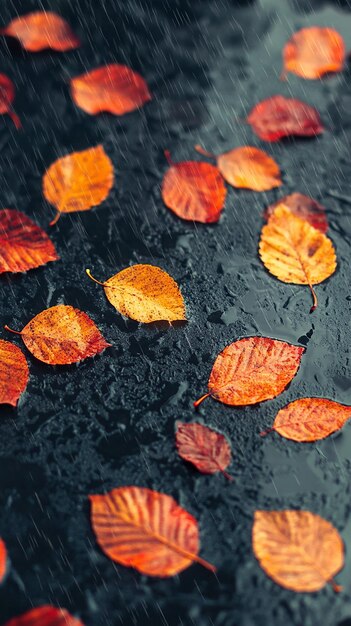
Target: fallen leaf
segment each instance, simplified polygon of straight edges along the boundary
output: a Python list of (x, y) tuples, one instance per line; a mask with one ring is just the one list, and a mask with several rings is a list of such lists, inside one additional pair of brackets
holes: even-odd
[(323, 398), (302, 398), (288, 404), (277, 413), (272, 429), (260, 434), (264, 435), (271, 431), (275, 431), (285, 438), (295, 441), (302, 442), (313, 442), (327, 437), (342, 428), (347, 421), (351, 418), (351, 407)]
[(273, 142), (288, 136), (302, 136), (306, 137), (315, 136), (320, 134), (324, 131), (318, 111), (314, 108), (296, 99), (286, 98), (280, 95), (276, 95), (257, 104), (252, 110), (247, 119), (249, 123), (258, 137), (263, 140)]
[[(16, 346), (8, 341), (0, 340), (0, 404), (9, 404), (16, 407), (19, 398), (26, 388), (29, 377), (29, 372), (26, 360), (21, 350)], [(0, 580), (1, 578), (1, 565), (0, 567)]]
[(275, 397), (283, 391), (297, 373), (300, 363), (304, 348), (292, 345), (286, 342), (264, 337), (246, 337), (229, 345), (217, 356), (211, 372), (208, 384), (209, 392), (195, 402), (196, 409), (204, 399), (210, 396), (225, 404), (233, 406), (241, 406), (255, 404)]
[(7, 567), (7, 552), (6, 547), (4, 542), (1, 538), (0, 541), (0, 583), (3, 581), (6, 573)]
[(168, 151), (165, 152), (170, 166), (164, 176), (162, 184), (162, 197), (166, 206), (182, 219), (206, 223), (218, 222), (226, 197), (226, 188), (222, 177), (217, 167), (209, 163), (192, 161), (185, 161), (177, 163), (172, 162)]
[(86, 270), (88, 276), (98, 284), (103, 285), (107, 299), (123, 315), (140, 322), (147, 323), (164, 320), (171, 322), (177, 320), (185, 320), (185, 307), (182, 295), (177, 284), (169, 274), (156, 266), (139, 264), (127, 268), (117, 273), (105, 282), (97, 281), (91, 274), (90, 270)]
[(50, 261), (54, 261), (58, 259), (57, 253), (53, 244), (45, 232), (24, 214), (16, 210), (4, 209), (0, 211), (0, 274), (4, 272), (24, 272), (30, 269), (36, 268)]
[(22, 126), (19, 118), (12, 108), (12, 105), (15, 98), (15, 88), (13, 83), (9, 77), (4, 74), (0, 74), (0, 114), (8, 114), (18, 130)]
[(195, 561), (214, 572), (216, 568), (198, 556), (199, 546), (199, 537), (198, 524), (195, 518), (177, 504), (173, 497), (145, 488), (133, 486), (117, 488), (104, 495), (89, 495), (92, 509), (91, 514), (92, 524), (98, 543), (105, 554), (111, 559), (125, 566), (135, 568), (141, 573), (151, 576), (166, 577), (175, 575), (188, 567)]
[(275, 160), (265, 152), (255, 147), (247, 146), (236, 148), (228, 152), (217, 156), (201, 148), (201, 146), (195, 146), (196, 150), (205, 156), (216, 159), (218, 168), (227, 183), (237, 188), (244, 188), (256, 191), (267, 191), (282, 185), (281, 175), (279, 167)]
[(293, 34), (289, 41), (284, 45), (283, 54), (284, 71), (291, 72), (305, 79), (317, 79), (328, 73), (342, 71), (345, 59), (345, 45), (342, 37), (335, 29), (312, 26), (313, 27), (304, 28)]
[(293, 214), (288, 207), (282, 204), (277, 207), (269, 219), (267, 224), (262, 228), (259, 246), (259, 254), (262, 261), (268, 271), (283, 282), (309, 286), (313, 297), (313, 304), (311, 312), (317, 308), (317, 298), (313, 286), (322, 282), (332, 275), (336, 268), (336, 256), (332, 242), (327, 236), (311, 226), (307, 221)]
[(68, 611), (64, 609), (54, 607), (49, 605), (42, 606), (32, 609), (8, 621), (4, 626), (84, 626), (82, 622), (70, 615)]
[(94, 356), (110, 346), (105, 340), (97, 327), (87, 314), (70, 306), (61, 304), (47, 309), (35, 316), (24, 328), (21, 332), (12, 330), (6, 324), (5, 329), (21, 336), (23, 341), (28, 349), (36, 358), (45, 363), (53, 365), (66, 365), (78, 362), (88, 357)]
[(47, 201), (54, 205), (58, 212), (51, 225), (57, 222), (61, 213), (65, 213), (88, 210), (102, 203), (107, 197), (114, 183), (114, 177), (113, 164), (106, 154), (102, 145), (82, 151), (70, 154), (55, 161), (48, 169), (43, 178), (43, 193)]
[(344, 548), (342, 540), (338, 532), (333, 525), (319, 516), (308, 511), (294, 510), (283, 510), (281, 511), (256, 511), (252, 533), (253, 551), (263, 570), (279, 585), (297, 592), (315, 592), (323, 588), (327, 582), (332, 584), (336, 592), (342, 589), (334, 583), (333, 578), (342, 568), (344, 564)]
[(103, 112), (108, 112), (119, 116), (130, 112), (142, 107), (144, 104), (152, 99), (147, 84), (141, 75), (124, 65), (112, 64), (95, 69), (87, 73), (76, 77), (71, 80), (71, 92), (72, 98), (77, 106), (87, 113), (93, 115)]
[(62, 52), (76, 48), (80, 46), (80, 41), (75, 35), (68, 23), (60, 16), (52, 12), (34, 12), (15, 18), (5, 27), (0, 30), (0, 35), (10, 36), (18, 39), (23, 47), (26, 51), (35, 52), (47, 49), (51, 49)]
[(221, 471), (227, 479), (232, 480), (232, 477), (225, 471), (231, 461), (231, 449), (228, 441), (225, 436), (209, 428), (198, 423), (191, 423), (189, 424), (178, 422), (176, 434), (176, 444), (178, 451), (180, 457), (191, 463), (201, 472), (205, 474), (213, 474)]
[(325, 207), (312, 198), (300, 193), (294, 193), (283, 197), (275, 203), (271, 205), (266, 209), (265, 216), (267, 220), (279, 205), (283, 204), (288, 207), (293, 214), (308, 221), (313, 227), (325, 234), (328, 229), (328, 224)]

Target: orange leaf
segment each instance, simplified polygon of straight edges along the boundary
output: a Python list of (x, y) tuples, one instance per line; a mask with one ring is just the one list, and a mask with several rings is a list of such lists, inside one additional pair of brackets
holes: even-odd
[[(26, 388), (29, 377), (29, 372), (26, 360), (20, 348), (9, 342), (0, 339), (0, 404), (9, 404), (16, 407), (19, 398)], [(1, 578), (1, 565), (0, 567), (0, 580)]]
[(209, 428), (198, 423), (191, 423), (189, 424), (178, 422), (176, 434), (176, 444), (178, 451), (180, 457), (191, 463), (201, 472), (205, 474), (213, 474), (221, 471), (225, 477), (232, 481), (232, 477), (225, 471), (231, 461), (231, 448), (225, 436)]
[(163, 178), (162, 187), (162, 197), (166, 206), (182, 219), (207, 223), (218, 222), (226, 197), (226, 189), (221, 174), (216, 166), (203, 162), (189, 161), (171, 163), (168, 151), (166, 153), (170, 166)]
[(247, 119), (249, 123), (258, 137), (263, 140), (273, 142), (287, 136), (302, 136), (306, 137), (319, 135), (324, 131), (319, 114), (316, 109), (296, 99), (286, 98), (280, 95), (276, 95), (257, 104), (252, 110)]
[(321, 283), (333, 274), (336, 268), (336, 256), (332, 242), (327, 236), (311, 226), (307, 221), (294, 215), (286, 205), (282, 204), (275, 209), (268, 222), (262, 229), (259, 247), (259, 254), (262, 261), (269, 272), (283, 282), (296, 284), (309, 285), (313, 298), (313, 304), (311, 312), (317, 307), (317, 299), (312, 285)]
[(340, 72), (343, 68), (345, 57), (345, 46), (342, 36), (335, 30), (331, 28), (314, 27), (304, 28), (292, 35), (290, 39), (285, 45), (283, 51), (283, 59), (285, 71), (293, 73), (305, 79), (317, 79), (330, 72)]
[(262, 568), (270, 578), (283, 587), (298, 592), (311, 592), (318, 591), (324, 587), (327, 582), (331, 582), (336, 592), (341, 589), (333, 582), (333, 577), (341, 570), (344, 564), (344, 548), (342, 540), (336, 528), (327, 521), (319, 516), (308, 511), (292, 510), (280, 511), (256, 511), (255, 515), (252, 535), (253, 551)]
[(319, 230), (325, 234), (328, 229), (328, 224), (325, 207), (312, 198), (300, 193), (294, 193), (283, 197), (275, 203), (271, 205), (266, 209), (265, 216), (267, 220), (279, 205), (283, 204), (288, 207), (293, 214), (309, 222), (311, 226)]
[(199, 546), (199, 534), (197, 520), (177, 504), (173, 497), (145, 488), (132, 486), (117, 488), (104, 495), (95, 495), (89, 496), (92, 508), (91, 516), (92, 524), (98, 543), (105, 554), (111, 559), (125, 566), (135, 568), (141, 573), (151, 576), (166, 577), (176, 575), (196, 561), (212, 571), (217, 569), (198, 556)]
[(15, 88), (13, 83), (9, 77), (4, 74), (0, 74), (0, 114), (8, 114), (12, 120), (18, 130), (22, 126), (19, 118), (13, 110), (12, 108), (12, 104), (15, 98)]
[(113, 185), (114, 179), (114, 174), (112, 162), (106, 154), (102, 145), (82, 151), (73, 153), (59, 159), (50, 166), (43, 177), (43, 193), (47, 201), (54, 205), (58, 212), (51, 225), (57, 221), (61, 213), (89, 210), (103, 202), (107, 197)]
[(79, 310), (67, 305), (57, 305), (43, 311), (34, 317), (24, 328), (21, 332), (13, 331), (8, 326), (4, 327), (11, 332), (21, 335), (24, 342), (29, 351), (39, 360), (52, 365), (66, 365), (78, 362), (101, 352), (110, 345), (105, 340), (100, 332), (88, 315)]
[(351, 418), (351, 407), (323, 398), (302, 398), (288, 404), (277, 413), (273, 426), (269, 431), (274, 430), (284, 437), (291, 440), (301, 442), (313, 442), (327, 437), (331, 434), (342, 428), (347, 421)]
[(218, 167), (225, 180), (234, 187), (250, 189), (256, 191), (266, 191), (278, 187), (282, 185), (280, 170), (274, 159), (265, 152), (257, 148), (249, 146), (236, 148), (217, 157), (217, 161)]
[(0, 274), (4, 272), (24, 272), (30, 269), (36, 268), (50, 261), (54, 261), (58, 259), (57, 253), (53, 244), (45, 232), (24, 214), (16, 210), (4, 209), (0, 211)]
[(4, 626), (84, 626), (82, 622), (69, 614), (67, 610), (47, 605), (32, 609), (19, 616), (8, 621)]
[(0, 541), (0, 583), (3, 581), (6, 573), (7, 567), (7, 552), (6, 547), (4, 542), (1, 538)]
[(239, 406), (255, 404), (275, 397), (281, 393), (291, 381), (296, 374), (299, 367), (304, 348), (292, 345), (286, 342), (263, 337), (247, 337), (230, 344), (220, 353), (216, 359), (211, 372), (208, 385), (209, 392), (194, 403), (196, 408), (208, 395), (225, 404), (233, 406)]
[(121, 314), (143, 323), (147, 323), (165, 320), (171, 322), (177, 320), (185, 320), (185, 307), (181, 293), (177, 284), (169, 274), (157, 267), (150, 265), (139, 264), (127, 268), (116, 274), (103, 283), (96, 280), (91, 274), (90, 270), (86, 270), (89, 277), (96, 282), (104, 287), (105, 293), (108, 300)]
[(142, 107), (145, 103), (151, 100), (151, 96), (147, 84), (141, 75), (124, 65), (112, 64), (98, 68), (87, 73), (76, 77), (71, 80), (71, 94), (75, 104), (87, 113), (93, 115), (103, 112), (108, 112), (119, 116), (130, 112)]
[(38, 11), (14, 19), (4, 28), (0, 30), (0, 35), (10, 36), (18, 39), (23, 47), (28, 51), (35, 52), (47, 49), (51, 49), (62, 52), (76, 48), (80, 46), (80, 41), (75, 35), (67, 22), (60, 16), (52, 12)]

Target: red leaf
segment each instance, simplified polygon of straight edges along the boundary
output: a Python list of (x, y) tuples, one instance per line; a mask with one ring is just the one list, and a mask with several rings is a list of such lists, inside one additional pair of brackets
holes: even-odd
[(58, 259), (55, 247), (46, 233), (23, 213), (16, 210), (4, 209), (0, 211), (0, 274), (4, 272), (24, 272), (30, 269), (36, 268), (50, 261), (54, 261)]
[(19, 398), (26, 388), (29, 377), (29, 372), (27, 362), (21, 350), (15, 345), (7, 341), (0, 340), (0, 404), (9, 404), (16, 407)]
[(0, 35), (10, 36), (18, 39), (25, 50), (35, 52), (47, 49), (52, 49), (58, 51), (67, 51), (79, 47), (80, 43), (79, 39), (76, 37), (68, 23), (61, 17), (53, 12), (37, 11), (15, 18), (4, 28), (0, 30)]
[(47, 605), (44, 606), (38, 607), (28, 611), (19, 616), (8, 621), (4, 626), (84, 626), (84, 624), (79, 620), (73, 617), (67, 610)]
[(71, 94), (75, 104), (87, 113), (93, 115), (105, 111), (119, 116), (141, 107), (152, 98), (148, 88), (147, 84), (141, 75), (124, 65), (112, 64), (106, 66), (98, 68), (87, 73), (76, 77), (71, 80)]
[(312, 198), (300, 193), (293, 193), (280, 199), (275, 203), (269, 206), (268, 207), (265, 212), (265, 218), (267, 221), (274, 211), (279, 205), (283, 204), (287, 206), (293, 214), (309, 222), (309, 224), (320, 231), (325, 234), (328, 229), (328, 224), (325, 207)]
[(232, 480), (232, 478), (225, 470), (231, 462), (231, 448), (225, 436), (209, 428), (198, 423), (191, 423), (189, 424), (178, 422), (176, 434), (176, 444), (180, 457), (191, 463), (201, 472), (205, 474), (213, 474), (221, 471), (227, 479)]
[(296, 99), (286, 98), (280, 95), (276, 95), (257, 104), (252, 110), (247, 119), (254, 131), (260, 139), (272, 142), (277, 141), (283, 137), (290, 136), (302, 136), (306, 137), (315, 136), (320, 134), (324, 131), (318, 111), (314, 108)]
[(286, 71), (291, 72), (305, 79), (317, 79), (328, 73), (341, 71), (343, 67), (345, 59), (345, 45), (342, 36), (335, 30), (331, 28), (324, 28), (313, 26), (308, 28), (304, 28), (293, 34), (289, 41), (285, 44), (283, 52), (284, 68)]
[(170, 166), (163, 179), (162, 186), (162, 197), (166, 206), (182, 219), (207, 223), (218, 222), (227, 194), (223, 179), (217, 167), (204, 162), (188, 161), (171, 163), (168, 151), (166, 155), (170, 162)]
[(18, 130), (21, 127), (21, 123), (18, 117), (12, 108), (12, 104), (14, 100), (15, 96), (15, 88), (13, 83), (9, 77), (4, 74), (0, 74), (0, 114), (8, 114), (12, 120)]
[(0, 583), (2, 582), (5, 576), (7, 568), (7, 552), (6, 547), (4, 542), (1, 538), (0, 541)]

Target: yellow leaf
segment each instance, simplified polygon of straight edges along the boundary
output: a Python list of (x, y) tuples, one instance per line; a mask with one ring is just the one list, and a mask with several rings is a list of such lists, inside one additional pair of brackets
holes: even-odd
[(93, 278), (89, 269), (86, 274), (93, 280), (104, 287), (106, 297), (115, 308), (123, 315), (140, 322), (147, 323), (164, 320), (170, 322), (178, 320), (185, 320), (185, 307), (182, 295), (177, 284), (172, 277), (160, 268), (145, 264), (140, 264), (126, 268), (103, 283)]
[(331, 240), (324, 234), (310, 225), (307, 221), (293, 214), (287, 206), (281, 204), (275, 209), (268, 222), (262, 229), (259, 247), (259, 254), (262, 261), (269, 272), (283, 282), (306, 285), (310, 287), (313, 297), (313, 305), (311, 312), (317, 307), (317, 300), (313, 286), (322, 282), (332, 275), (336, 268), (336, 254)]

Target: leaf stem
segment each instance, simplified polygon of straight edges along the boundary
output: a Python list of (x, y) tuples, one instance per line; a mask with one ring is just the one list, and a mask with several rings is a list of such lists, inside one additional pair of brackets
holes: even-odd
[(61, 215), (61, 212), (59, 211), (58, 210), (55, 216), (51, 222), (50, 221), (49, 226), (51, 226), (55, 225), (58, 221)]
[(224, 471), (226, 470), (221, 470), (221, 472), (226, 479), (231, 482), (234, 481), (233, 475), (232, 477), (228, 472)]
[(334, 579), (331, 579), (329, 582), (332, 587), (333, 591), (336, 593), (341, 593), (339, 592), (343, 591), (343, 586), (336, 583)]
[(21, 335), (22, 333), (18, 331), (12, 329), (7, 325), (5, 325), (4, 328), (5, 329), (10, 332), (18, 335)]
[(20, 129), (22, 125), (21, 124), (20, 118), (18, 116), (14, 111), (15, 110), (10, 109), (8, 112), (9, 117), (10, 117), (14, 124), (16, 128), (16, 129)]
[(200, 154), (206, 157), (215, 159), (217, 158), (216, 155), (204, 149), (201, 145), (198, 144), (194, 146), (194, 149)]
[(98, 280), (92, 276), (91, 271), (90, 269), (86, 269), (86, 273), (90, 279), (96, 283), (97, 284), (104, 287), (106, 286), (106, 283), (104, 283)]
[(207, 398), (210, 397), (211, 394), (210, 393), (206, 393), (193, 403), (193, 406), (196, 408), (198, 408), (201, 403)]
[(171, 158), (171, 154), (169, 150), (164, 150), (164, 154), (167, 161), (170, 166), (172, 166), (174, 164)]
[(309, 286), (312, 296), (313, 300), (313, 304), (310, 310), (310, 313), (314, 312), (316, 309), (318, 305), (318, 301), (317, 296), (315, 292), (314, 287), (309, 282)]
[(264, 431), (262, 431), (259, 433), (261, 437), (263, 437), (269, 434), (275, 430), (274, 427), (271, 427)]

